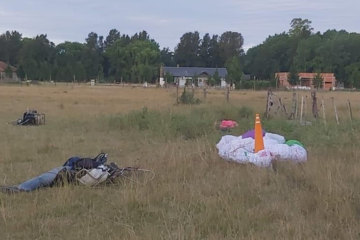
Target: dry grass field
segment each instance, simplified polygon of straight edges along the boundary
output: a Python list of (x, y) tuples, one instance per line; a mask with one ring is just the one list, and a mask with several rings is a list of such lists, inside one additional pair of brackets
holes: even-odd
[[(210, 91), (207, 96), (207, 102), (194, 106), (175, 106), (176, 90), (135, 88), (115, 86), (0, 86), (0, 185), (17, 184), (63, 164), (71, 156), (95, 157), (101, 151), (109, 153), (109, 160), (121, 166), (137, 165), (155, 172), (157, 177), (145, 185), (127, 182), (117, 188), (90, 189), (82, 186), (70, 186), (46, 189), (13, 195), (0, 194), (0, 239), (209, 239), (360, 239), (360, 123), (355, 119), (360, 119), (360, 93), (318, 92), (319, 104), (322, 97), (326, 105), (327, 126), (321, 118), (311, 126), (302, 126), (288, 122), (280, 115), (269, 121), (262, 119), (263, 129), (283, 135), (288, 139), (299, 139), (308, 149), (308, 162), (302, 165), (287, 163), (276, 164), (275, 171), (227, 162), (218, 157), (215, 146), (222, 134), (213, 128), (214, 121), (223, 118), (233, 118), (241, 125), (233, 133), (239, 135), (253, 127), (255, 112), (264, 113), (266, 101), (266, 92), (231, 91), (230, 104), (226, 104), (224, 91)], [(22, 127), (8, 126), (7, 122), (21, 117), (28, 106), (46, 114), (47, 125), (38, 127)], [(340, 126), (336, 126), (331, 97), (335, 98), (340, 117)], [(291, 92), (275, 93), (280, 96), (290, 111)], [(300, 95), (308, 95), (307, 119), (312, 121), (310, 93), (300, 91)], [(351, 100), (354, 118), (353, 128), (350, 123), (347, 102)], [(202, 90), (196, 94), (202, 100)]]

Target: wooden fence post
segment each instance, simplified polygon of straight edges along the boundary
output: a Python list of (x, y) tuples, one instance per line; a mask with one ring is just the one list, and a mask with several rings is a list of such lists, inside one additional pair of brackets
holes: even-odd
[(228, 104), (229, 102), (230, 89), (231, 88), (227, 87), (226, 94), (226, 100)]
[(318, 116), (318, 112), (317, 103), (316, 91), (314, 91), (311, 93), (312, 99), (312, 111), (314, 118), (316, 118), (317, 120)]
[(205, 87), (203, 90), (204, 100), (205, 103), (206, 101), (206, 99), (207, 91)]
[(289, 120), (294, 119), (296, 118), (297, 104), (297, 99), (295, 90), (293, 90), (293, 94), (292, 105), (292, 111), (290, 115)]
[(338, 126), (339, 124), (339, 119), (336, 106), (335, 101), (333, 96), (332, 99), (334, 110), (335, 115), (337, 123)]
[(324, 101), (322, 98), (321, 102), (322, 100), (322, 105), (323, 115), (325, 126), (327, 122), (326, 120), (325, 107)]
[(353, 122), (352, 119), (353, 121), (353, 117), (352, 110), (350, 100), (348, 100), (349, 115), (350, 115), (351, 126), (353, 127)]
[(265, 114), (266, 112), (266, 117), (268, 120), (270, 116), (270, 112), (271, 96), (271, 91), (269, 88), (267, 95), (266, 111)]
[(304, 98), (302, 95), (301, 104), (301, 109), (300, 118), (300, 122), (302, 125), (303, 112), (304, 102)]
[(307, 117), (307, 94), (305, 97), (305, 101), (304, 105), (305, 103), (304, 110), (304, 117), (305, 123), (306, 125)]

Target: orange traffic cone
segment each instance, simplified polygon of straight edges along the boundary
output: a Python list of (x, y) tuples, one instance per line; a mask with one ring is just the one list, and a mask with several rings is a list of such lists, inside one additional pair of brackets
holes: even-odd
[(256, 114), (255, 123), (255, 153), (256, 153), (264, 149), (264, 143), (262, 131), (262, 128), (260, 120), (259, 114)]

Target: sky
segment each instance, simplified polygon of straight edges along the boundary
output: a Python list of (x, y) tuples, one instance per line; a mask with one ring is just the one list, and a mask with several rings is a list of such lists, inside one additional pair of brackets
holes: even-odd
[(224, 31), (236, 31), (241, 33), (245, 39), (244, 50), (261, 43), (269, 36), (289, 30), (291, 21), (294, 17), (312, 20), (312, 27), (317, 31), (323, 32), (329, 29), (346, 30), (350, 32), (360, 32), (360, 0), (216, 0), (158, 0), (154, 1), (146, 0), (21, 0), (0, 0), (0, 33), (10, 30), (17, 30), (25, 37), (33, 37), (39, 34), (47, 34), (49, 39), (57, 44), (65, 41), (73, 41), (84, 42), (89, 32), (93, 32), (106, 37), (110, 30), (114, 28), (118, 29), (121, 34), (132, 34), (145, 30), (159, 43), (161, 48), (168, 47), (173, 51), (180, 38), (185, 32), (194, 31), (199, 31), (202, 37), (205, 33), (221, 35)]

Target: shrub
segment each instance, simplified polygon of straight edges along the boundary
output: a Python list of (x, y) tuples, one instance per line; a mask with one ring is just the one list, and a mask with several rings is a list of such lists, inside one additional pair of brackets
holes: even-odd
[(195, 98), (194, 94), (193, 93), (189, 93), (185, 90), (187, 89), (185, 87), (182, 94), (177, 100), (177, 103), (180, 104), (192, 105), (196, 104), (200, 104), (202, 102), (199, 99)]

